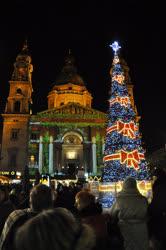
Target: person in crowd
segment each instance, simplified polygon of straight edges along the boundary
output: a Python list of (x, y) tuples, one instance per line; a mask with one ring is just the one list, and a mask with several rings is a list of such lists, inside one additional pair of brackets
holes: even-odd
[(58, 195), (58, 194), (55, 188), (55, 185), (51, 184), (50, 186), (52, 193), (53, 205), (54, 209), (56, 206), (56, 202)]
[(15, 209), (12, 203), (9, 199), (7, 186), (0, 186), (0, 234), (1, 234), (3, 227), (7, 218), (11, 212)]
[(153, 184), (152, 188), (152, 192), (153, 196), (151, 203), (149, 205), (148, 209), (149, 217), (149, 221), (148, 225), (150, 238), (153, 248), (156, 249), (165, 250), (166, 248), (166, 201), (165, 197), (166, 191), (166, 175), (165, 171), (161, 169), (157, 169), (155, 172), (156, 179)]
[(42, 184), (37, 184), (39, 185), (34, 186), (31, 191), (30, 194), (30, 208), (17, 210), (13, 211), (9, 216), (6, 221), (0, 238), (0, 249), (3, 250), (11, 250), (13, 245), (13, 241), (14, 235), (15, 232), (18, 227), (25, 223), (25, 221), (32, 217), (37, 215), (40, 212), (45, 209), (49, 209), (53, 207), (53, 197), (51, 189), (47, 186)]
[(110, 241), (108, 233), (108, 225), (110, 218), (109, 214), (104, 214), (102, 210), (102, 206), (96, 200), (95, 196), (91, 193), (87, 191), (81, 191), (76, 194), (75, 201), (75, 205), (77, 209), (77, 215), (76, 215), (81, 222), (89, 225), (93, 228), (96, 235), (96, 245), (95, 249), (101, 249), (105, 250), (110, 248)]
[(94, 248), (95, 242), (95, 236), (93, 230), (88, 226), (83, 224), (79, 224), (74, 217), (71, 212), (64, 208), (55, 208), (55, 209), (44, 211), (40, 213), (40, 214), (29, 220), (23, 225), (19, 228), (16, 234), (15, 239), (15, 249), (18, 250), (62, 250), (90, 250)]
[(74, 213), (75, 209), (74, 205), (75, 201), (75, 193), (74, 193), (72, 188), (67, 186), (66, 184), (65, 187), (64, 185), (62, 189), (59, 193), (58, 191), (56, 201), (54, 204), (55, 204), (55, 207), (63, 207), (69, 210)]
[(115, 221), (117, 217), (119, 227), (124, 240), (124, 249), (127, 250), (148, 250), (149, 246), (148, 232), (147, 223), (147, 215), (148, 203), (146, 198), (140, 194), (139, 190), (137, 188), (137, 183), (135, 179), (131, 177), (127, 177), (124, 181), (122, 189), (122, 191), (117, 194), (116, 200), (111, 209), (110, 213), (111, 217), (115, 219)]
[(18, 199), (19, 203), (17, 207), (17, 209), (25, 209), (25, 208), (29, 207), (29, 196), (26, 192), (22, 191), (20, 191), (18, 195)]
[(9, 194), (9, 199), (12, 203), (15, 209), (17, 209), (19, 204), (18, 191), (14, 188), (13, 187)]

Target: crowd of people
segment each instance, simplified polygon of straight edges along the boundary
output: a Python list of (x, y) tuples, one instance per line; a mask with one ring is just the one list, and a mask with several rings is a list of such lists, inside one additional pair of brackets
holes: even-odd
[(27, 194), (20, 189), (1, 185), (0, 188), (0, 250), (96, 250), (158, 250), (166, 250), (166, 201), (165, 197), (166, 189), (166, 173), (160, 170), (156, 175), (156, 179), (153, 185), (153, 197), (150, 205), (146, 198), (140, 194), (135, 180), (131, 177), (126, 178), (123, 183), (122, 191), (118, 193), (115, 201), (109, 211), (105, 212), (102, 207), (98, 199), (91, 193), (89, 189), (83, 187), (83, 185), (72, 183), (68, 186), (59, 183), (56, 189), (42, 184), (38, 184), (32, 187)]

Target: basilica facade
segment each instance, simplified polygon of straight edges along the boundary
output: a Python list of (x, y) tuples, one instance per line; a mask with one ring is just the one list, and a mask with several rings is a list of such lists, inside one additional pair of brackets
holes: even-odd
[[(33, 90), (32, 77), (33, 68), (31, 56), (29, 54), (26, 42), (18, 55), (14, 64), (14, 68), (13, 73), (9, 82), (10, 86), (9, 94), (7, 98), (5, 111), (2, 115), (3, 119), (3, 126), (0, 169), (2, 171), (22, 171), (27, 164), (31, 170), (39, 169), (39, 173), (46, 173), (53, 174), (62, 172), (70, 174), (74, 174), (80, 169), (88, 173), (96, 174), (100, 173), (103, 163), (103, 158), (106, 122), (107, 122), (106, 114), (98, 110), (92, 108), (92, 95), (88, 90), (82, 78), (77, 72), (73, 57), (70, 52), (65, 59), (64, 65), (56, 80), (52, 90), (47, 94), (48, 105), (48, 109), (33, 115), (32, 112), (32, 94)], [(123, 62), (123, 67), (127, 82), (128, 90), (131, 102), (136, 113), (133, 95), (133, 87), (128, 73), (129, 69), (125, 62)]]

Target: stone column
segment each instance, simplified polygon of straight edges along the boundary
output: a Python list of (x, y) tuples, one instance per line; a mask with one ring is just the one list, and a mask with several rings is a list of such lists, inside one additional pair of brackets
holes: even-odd
[(43, 158), (43, 138), (44, 137), (40, 136), (39, 141), (39, 172), (42, 173)]
[(93, 169), (93, 173), (95, 176), (97, 172), (97, 168), (96, 153), (96, 139), (94, 136), (92, 139), (92, 163)]
[(52, 174), (54, 172), (53, 167), (53, 138), (54, 137), (50, 136), (49, 151), (49, 174)]
[(91, 142), (89, 141), (87, 141), (83, 143), (83, 165), (85, 169), (85, 172), (91, 173), (92, 171), (92, 166), (93, 168), (92, 163), (91, 157), (92, 159), (91, 153), (92, 151), (91, 146)]
[(105, 146), (105, 142), (103, 136), (102, 138), (102, 152), (104, 155)]

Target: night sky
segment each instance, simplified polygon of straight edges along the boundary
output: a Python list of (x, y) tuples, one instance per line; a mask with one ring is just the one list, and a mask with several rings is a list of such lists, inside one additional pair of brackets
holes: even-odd
[(93, 97), (93, 108), (107, 112), (110, 84), (109, 70), (112, 63), (113, 54), (109, 44), (115, 40), (119, 41), (122, 47), (121, 54), (127, 62), (130, 69), (130, 74), (134, 88), (134, 96), (138, 111), (141, 116), (140, 129), (142, 133), (144, 142), (148, 151), (153, 151), (163, 146), (166, 142), (165, 93), (164, 89), (165, 85), (165, 44), (164, 35), (165, 31), (164, 22), (165, 17), (163, 5), (158, 1), (149, 5), (144, 3), (149, 1), (135, 1), (131, 0), (119, 1), (85, 1), (57, 1), (47, 1), (43, 4), (36, 0), (32, 1), (5, 1), (6, 6), (0, 8), (0, 91), (1, 95), (0, 102), (0, 112), (3, 113), (9, 89), (9, 82), (13, 69), (13, 64), (22, 47), (25, 38), (27, 38), (34, 68), (33, 77), (33, 113), (47, 109), (47, 95), (53, 86), (56, 79), (64, 64), (64, 58), (67, 54), (69, 49), (71, 49), (79, 73), (83, 78), (89, 91), (90, 91)]

